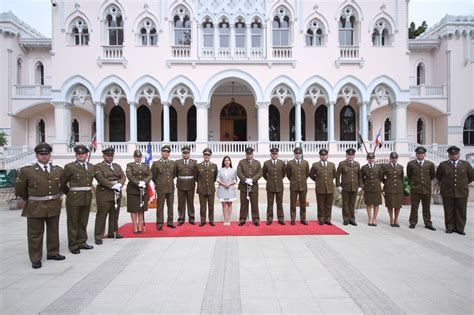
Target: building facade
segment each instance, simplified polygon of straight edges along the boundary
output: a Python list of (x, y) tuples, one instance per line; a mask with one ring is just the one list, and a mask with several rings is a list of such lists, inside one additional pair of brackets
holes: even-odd
[(391, 0), (383, 3), (349, 0), (327, 2), (287, 0), (112, 1), (73, 1), (57, 0), (52, 8), (52, 39), (45, 38), (10, 13), (2, 13), (0, 21), (2, 68), (2, 108), (1, 128), (8, 133), (10, 146), (5, 153), (10, 168), (25, 163), (32, 157), (31, 148), (41, 141), (54, 144), (54, 158), (61, 165), (71, 158), (71, 142), (89, 144), (94, 134), (100, 147), (115, 146), (118, 161), (127, 162), (135, 148), (145, 149), (150, 142), (156, 157), (163, 142), (171, 144), (175, 155), (180, 155), (180, 147), (186, 143), (198, 154), (207, 146), (217, 155), (242, 155), (246, 146), (254, 147), (257, 158), (267, 157), (270, 146), (279, 146), (282, 154), (290, 157), (295, 144), (303, 146), (306, 159), (317, 159), (319, 148), (327, 147), (334, 159), (342, 159), (347, 148), (356, 146), (358, 129), (369, 149), (373, 151), (376, 134), (380, 132), (384, 141), (379, 151), (384, 156), (396, 149), (404, 160), (410, 159), (415, 146), (422, 143), (428, 147), (428, 157), (436, 162), (446, 158), (446, 144), (461, 145), (465, 154), (474, 151), (473, 16), (447, 16), (417, 39), (409, 40), (407, 32), (409, 1)]

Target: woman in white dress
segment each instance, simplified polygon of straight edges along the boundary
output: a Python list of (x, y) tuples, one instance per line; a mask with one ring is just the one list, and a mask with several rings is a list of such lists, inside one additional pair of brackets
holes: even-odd
[(234, 185), (238, 182), (238, 179), (236, 170), (232, 168), (232, 164), (231, 160), (229, 156), (224, 156), (222, 163), (222, 167), (218, 170), (217, 181), (219, 185), (217, 191), (217, 196), (220, 200), (222, 204), (223, 213), (224, 217), (224, 226), (229, 226), (231, 225), (230, 221), (232, 212), (232, 203), (236, 198)]

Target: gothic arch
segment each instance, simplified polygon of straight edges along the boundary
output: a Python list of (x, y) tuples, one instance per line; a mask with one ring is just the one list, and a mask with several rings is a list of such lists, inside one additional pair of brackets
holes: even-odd
[(133, 98), (133, 101), (137, 102), (139, 101), (141, 89), (147, 85), (150, 85), (156, 89), (159, 95), (160, 99), (163, 97), (164, 93), (164, 89), (160, 82), (153, 77), (149, 75), (144, 75), (138, 79), (134, 82), (130, 89), (130, 96), (134, 97)]
[(392, 31), (395, 33), (399, 30), (394, 20), (391, 15), (390, 15), (384, 10), (383, 10), (374, 16), (368, 25), (368, 32), (371, 33), (372, 33), (375, 24), (378, 20), (382, 18), (386, 19), (390, 26)]
[(341, 90), (344, 86), (349, 85), (353, 86), (358, 94), (359, 98), (360, 96), (359, 102), (362, 102), (369, 99), (366, 94), (367, 94), (365, 85), (364, 84), (361, 80), (351, 75), (349, 75), (338, 81), (338, 82), (334, 87), (333, 91), (332, 100), (336, 101)]
[(128, 86), (125, 81), (121, 78), (115, 75), (111, 75), (107, 77), (100, 81), (95, 90), (95, 95), (94, 99), (97, 101), (104, 101), (104, 97), (107, 89), (114, 84), (119, 86), (122, 90), (125, 96), (126, 96), (127, 102), (134, 101), (129, 99), (130, 94), (130, 90)]
[(293, 96), (293, 101), (295, 102), (300, 99), (298, 94), (299, 94), (300, 89), (297, 83), (291, 78), (285, 75), (281, 75), (271, 81), (267, 86), (266, 91), (265, 89), (264, 99), (267, 100), (271, 100), (273, 96), (272, 95), (275, 88), (281, 84), (283, 84), (287, 86), (291, 91)]
[(182, 75), (178, 75), (168, 82), (168, 83), (165, 88), (162, 101), (166, 101), (171, 102), (173, 98), (172, 92), (174, 91), (177, 86), (182, 85), (183, 85), (190, 89), (191, 90), (194, 101), (199, 100), (200, 100), (200, 95), (199, 90), (193, 81), (186, 77)]

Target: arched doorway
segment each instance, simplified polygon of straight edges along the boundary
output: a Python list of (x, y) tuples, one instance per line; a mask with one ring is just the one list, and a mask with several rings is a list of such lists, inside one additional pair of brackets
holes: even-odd
[(424, 122), (420, 117), (417, 121), (417, 143), (420, 144), (425, 144), (425, 129)]
[(143, 105), (138, 108), (137, 113), (137, 140), (140, 142), (150, 142), (151, 140), (151, 113), (147, 106)]
[(316, 111), (315, 112), (315, 141), (327, 141), (328, 139), (328, 128), (327, 117), (327, 107), (324, 105), (320, 105)]
[(45, 143), (45, 121), (42, 119), (41, 118), (37, 124), (37, 142), (38, 144), (43, 143)]
[(280, 141), (280, 114), (278, 108), (274, 105), (270, 105), (269, 108), (269, 140), (272, 141)]
[[(290, 112), (290, 116), (289, 120), (290, 126), (290, 141), (295, 141), (296, 137), (295, 134), (296, 130), (295, 125), (295, 107), (293, 107)], [(306, 131), (305, 124), (305, 112), (303, 108), (301, 108), (301, 133), (302, 141), (305, 141), (306, 137), (305, 136), (305, 129)]]
[(342, 109), (340, 113), (340, 140), (343, 141), (355, 141), (356, 139), (355, 134), (356, 128), (355, 113), (352, 107), (348, 105), (347, 105), (342, 108)]
[(77, 119), (75, 119), (72, 121), (71, 130), (72, 136), (74, 140), (75, 143), (79, 142), (79, 123)]
[(220, 114), (220, 141), (247, 141), (247, 114), (245, 108), (241, 105), (235, 102), (231, 102), (223, 107)]
[(189, 109), (187, 113), (187, 141), (195, 141), (197, 137), (197, 133), (196, 112), (196, 108), (193, 104)]
[(109, 142), (126, 142), (126, 126), (125, 113), (121, 106), (114, 106), (110, 112), (109, 119)]
[[(177, 113), (176, 109), (172, 106), (170, 106), (169, 109), (170, 125), (169, 123), (170, 129), (170, 141), (177, 141), (177, 117)], [(164, 133), (163, 126), (164, 128), (163, 121), (163, 111), (161, 111), (161, 141), (163, 141), (164, 137)]]
[(386, 118), (385, 122), (384, 123), (384, 140), (387, 141), (391, 140), (391, 122), (390, 118)]

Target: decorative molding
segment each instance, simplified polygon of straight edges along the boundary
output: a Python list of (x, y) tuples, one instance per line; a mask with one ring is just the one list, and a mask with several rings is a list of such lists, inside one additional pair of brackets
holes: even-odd
[(282, 105), (283, 105), (286, 99), (289, 98), (294, 102), (295, 98), (293, 94), (291, 89), (285, 85), (284, 84), (280, 84), (274, 89), (271, 95), (271, 99), (276, 98), (279, 100), (281, 106)]
[(210, 103), (208, 102), (195, 102), (194, 105), (195, 105), (197, 109), (209, 109), (210, 107)]
[(312, 105), (316, 105), (319, 98), (322, 97), (324, 98), (326, 102), (328, 101), (328, 97), (324, 91), (324, 89), (317, 84), (313, 84), (307, 89), (305, 93), (304, 98), (307, 99), (307, 98), (311, 100)]
[(192, 91), (187, 86), (183, 85), (178, 85), (173, 91), (171, 94), (171, 100), (177, 98), (181, 105), (184, 105), (185, 101), (189, 98), (194, 99), (194, 97)]
[(271, 104), (271, 102), (265, 102), (261, 101), (263, 102), (256, 102), (256, 106), (254, 106), (258, 109), (268, 109)]
[(66, 102), (62, 101), (53, 101), (50, 103), (54, 106), (55, 110), (57, 108), (64, 109), (68, 109), (70, 108), (70, 104)]
[(389, 104), (395, 101), (395, 99), (394, 95), (392, 95), (391, 91), (388, 89), (383, 85), (378, 85), (373, 91), (371, 95), (372, 98), (376, 100), (376, 101), (379, 106), (382, 105), (383, 100), (384, 101), (388, 101)]
[(113, 101), (116, 107), (117, 106), (118, 106), (120, 99), (125, 98), (126, 100), (126, 96), (122, 89), (122, 88), (117, 85), (113, 85), (113, 86), (109, 88), (105, 94), (105, 100), (110, 97)]
[(85, 101), (89, 98), (91, 97), (90, 93), (87, 88), (86, 88), (82, 85), (78, 85), (72, 92), (68, 98), (68, 101), (72, 103), (73, 104), (75, 104), (75, 101), (78, 101), (80, 105), (84, 105)]
[(156, 88), (151, 85), (147, 84), (147, 85), (143, 87), (140, 91), (137, 102), (138, 101), (142, 98), (145, 98), (147, 102), (148, 106), (152, 104), (154, 99), (156, 98), (160, 98), (159, 92), (158, 92)]
[(348, 105), (352, 97), (355, 97), (358, 101), (359, 102), (361, 101), (361, 97), (360, 96), (355, 89), (355, 88), (350, 85), (346, 85), (342, 87), (338, 95), (338, 98), (342, 98), (344, 100), (344, 104), (347, 105)]
[(203, 17), (208, 16), (212, 17), (216, 21), (224, 12), (232, 22), (236, 16), (243, 16), (248, 23), (252, 17), (256, 15), (266, 20), (266, 0), (198, 0), (197, 5), (198, 8), (196, 20), (201, 21)]

